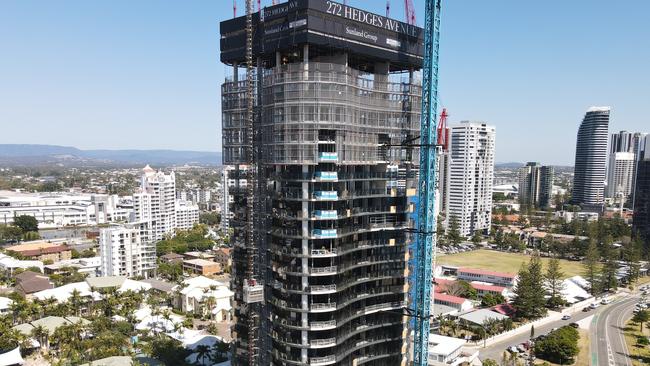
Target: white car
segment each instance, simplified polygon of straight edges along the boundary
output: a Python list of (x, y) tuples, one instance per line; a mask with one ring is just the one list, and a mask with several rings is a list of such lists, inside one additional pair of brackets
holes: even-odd
[(590, 306), (590, 308), (595, 309), (600, 306), (599, 305), (598, 303), (592, 303)]
[(571, 319), (571, 316), (569, 315), (564, 315), (562, 318), (562, 320), (567, 320)]
[(606, 305), (610, 303), (611, 301), (611, 300), (607, 298), (604, 298), (601, 300), (601, 304)]

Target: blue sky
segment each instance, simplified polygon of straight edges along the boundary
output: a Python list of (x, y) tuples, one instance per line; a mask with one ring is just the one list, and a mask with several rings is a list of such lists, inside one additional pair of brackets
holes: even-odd
[[(231, 0), (191, 1), (53, 1), (3, 0), (0, 5), (0, 143), (33, 143), (67, 145), (82, 148), (161, 148), (216, 151), (221, 148), (219, 88), (226, 68), (219, 63), (218, 22), (232, 16)], [(647, 106), (650, 96), (650, 27), (647, 22), (650, 6), (649, 1), (559, 0), (535, 1), (507, 0), (445, 0), (443, 12), (440, 75), (440, 99), (451, 115), (451, 122), (468, 119), (485, 121), (497, 127), (497, 162), (532, 160), (555, 164), (573, 164), (576, 132), (584, 111), (591, 105), (610, 105), (613, 109), (610, 130), (650, 130)], [(349, 0), (348, 4), (384, 14), (384, 0)], [(403, 0), (392, 0), (391, 16), (403, 20)], [(419, 24), (423, 22), (423, 1), (415, 0)]]

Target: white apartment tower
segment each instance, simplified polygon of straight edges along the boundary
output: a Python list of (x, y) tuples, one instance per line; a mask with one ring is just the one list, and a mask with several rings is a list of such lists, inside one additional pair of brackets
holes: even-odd
[(479, 122), (464, 121), (458, 124), (450, 126), (449, 152), (446, 179), (446, 202), (447, 218), (445, 222), (447, 230), (452, 217), (457, 221), (461, 235), (470, 236), (477, 230), (483, 232), (490, 229), (491, 224), (492, 192), (495, 157), (495, 127)]
[(610, 142), (608, 172), (607, 181), (606, 197), (618, 200), (623, 199), (623, 202), (630, 201), (634, 193), (634, 184), (636, 173), (636, 167), (640, 153), (643, 149), (644, 140), (647, 134), (643, 133), (634, 133), (626, 131), (619, 131), (621, 132), (611, 134)]
[(175, 176), (173, 172), (166, 174), (163, 172), (157, 172), (148, 165), (143, 170), (143, 174), (141, 180), (141, 187), (133, 196), (134, 201), (135, 221), (140, 222), (149, 222), (153, 240), (156, 241), (162, 240), (166, 234), (173, 234), (176, 224), (176, 209)]
[(631, 152), (616, 152), (611, 154), (610, 153), (606, 195), (610, 198), (618, 199), (622, 198), (626, 202), (632, 193), (635, 172), (636, 162), (635, 154)]
[(124, 276), (128, 277), (139, 276), (149, 277), (153, 275), (156, 267), (156, 252), (155, 245), (148, 237), (148, 230), (146, 224), (137, 224), (100, 229), (99, 241), (101, 264), (101, 272), (102, 276)]
[(175, 209), (176, 211), (176, 228), (184, 230), (191, 229), (199, 220), (199, 210), (198, 206), (188, 201), (177, 200)]

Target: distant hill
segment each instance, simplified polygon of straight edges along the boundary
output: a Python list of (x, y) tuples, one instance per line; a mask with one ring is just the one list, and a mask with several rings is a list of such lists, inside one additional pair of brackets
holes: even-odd
[(83, 150), (73, 147), (50, 145), (24, 144), (0, 144), (0, 165), (10, 166), (19, 165), (33, 165), (54, 164), (70, 166), (123, 165), (140, 165), (145, 164), (168, 165), (221, 165), (221, 152), (162, 150)]

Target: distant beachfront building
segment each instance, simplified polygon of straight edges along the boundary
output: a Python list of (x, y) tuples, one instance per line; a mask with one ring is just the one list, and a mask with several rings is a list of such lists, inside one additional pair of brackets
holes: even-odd
[(582, 206), (583, 210), (599, 212), (603, 211), (604, 201), (604, 187), (606, 174), (608, 127), (610, 116), (610, 107), (591, 107), (586, 113), (579, 128), (577, 139), (574, 174), (573, 194), (571, 203)]

